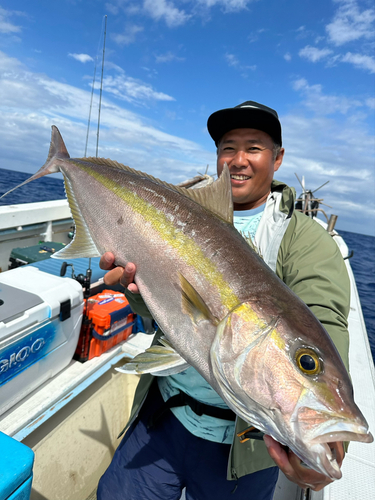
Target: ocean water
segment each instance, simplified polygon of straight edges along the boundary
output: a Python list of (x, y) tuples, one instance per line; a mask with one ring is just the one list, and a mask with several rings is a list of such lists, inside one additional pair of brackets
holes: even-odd
[[(46, 176), (31, 182), (26, 185), (21, 187), (0, 200), (0, 205), (18, 204), (54, 200), (65, 198), (65, 193), (63, 180), (49, 176)], [(0, 196), (9, 190), (28, 179), (31, 175), (27, 173), (3, 169), (0, 168)]]
[(361, 302), (362, 310), (369, 339), (372, 355), (375, 363), (375, 270), (375, 237), (366, 235), (359, 234), (341, 230), (337, 230), (344, 239), (349, 249), (349, 253), (353, 250), (353, 257), (351, 257), (350, 262), (356, 281), (358, 292)]
[[(355, 277), (370, 344), (373, 358), (375, 362), (375, 256), (375, 237), (345, 231), (337, 230), (343, 236), (350, 251), (353, 251), (353, 256), (350, 260), (351, 265)], [(0, 200), (0, 205), (5, 205), (45, 201), (65, 198), (63, 182), (61, 179), (50, 177), (43, 177), (32, 182), (13, 192), (6, 197)], [(0, 196), (8, 190), (27, 179), (30, 175), (26, 173), (0, 169)]]

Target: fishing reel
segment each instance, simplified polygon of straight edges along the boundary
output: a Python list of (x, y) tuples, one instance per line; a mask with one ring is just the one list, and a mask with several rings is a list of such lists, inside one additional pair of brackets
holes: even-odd
[(89, 258), (89, 266), (86, 271), (86, 275), (82, 274), (75, 275), (74, 265), (64, 261), (62, 264), (60, 271), (60, 277), (64, 277), (66, 273), (68, 267), (71, 267), (71, 278), (79, 282), (84, 290), (84, 299), (88, 298), (90, 295), (90, 288), (92, 272), (90, 265), (91, 263)]

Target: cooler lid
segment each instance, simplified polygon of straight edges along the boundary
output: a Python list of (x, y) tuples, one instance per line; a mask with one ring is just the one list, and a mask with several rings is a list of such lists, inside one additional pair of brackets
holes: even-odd
[(43, 303), (43, 299), (37, 295), (27, 291), (0, 282), (0, 321), (6, 323), (10, 322), (18, 317), (23, 315), (25, 311)]
[(8, 499), (10, 495), (16, 491), (19, 486), (31, 476), (34, 458), (34, 453), (30, 448), (1, 432), (0, 433), (0, 468), (1, 472), (0, 477), (0, 500), (4, 500)]

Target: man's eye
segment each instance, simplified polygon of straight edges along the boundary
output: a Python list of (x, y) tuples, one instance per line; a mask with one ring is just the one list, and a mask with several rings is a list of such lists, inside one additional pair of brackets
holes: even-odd
[(257, 147), (253, 146), (255, 147), (251, 147), (250, 146), (249, 151), (258, 151), (262, 150), (258, 147)]

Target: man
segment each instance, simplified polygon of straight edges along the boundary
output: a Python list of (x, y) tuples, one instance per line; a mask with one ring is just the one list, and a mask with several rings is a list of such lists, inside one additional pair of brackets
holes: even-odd
[[(224, 499), (271, 500), (280, 468), (290, 480), (301, 486), (319, 490), (330, 482), (329, 478), (305, 467), (297, 456), (284, 448), (269, 436), (264, 436), (264, 440), (251, 439), (243, 445), (235, 435), (246, 427), (246, 423), (238, 418), (235, 424), (224, 403), (192, 367), (181, 374), (168, 377), (158, 377), (157, 383), (148, 375), (142, 377), (136, 392), (132, 414), (135, 418), (118, 449), (110, 466), (99, 483), (98, 499), (178, 500), (184, 486), (187, 500)], [(236, 228), (251, 236), (266, 262), (277, 274), (310, 308), (327, 329), (347, 366), (348, 346), (347, 317), (349, 310), (349, 282), (344, 263), (335, 242), (318, 224), (302, 214), (294, 211), (294, 192), (286, 185), (273, 180), (274, 173), (280, 168), (284, 154), (282, 146), (281, 126), (276, 111), (258, 103), (249, 101), (232, 108), (224, 109), (212, 114), (208, 120), (208, 130), (217, 147), (217, 174), (221, 175), (225, 162), (229, 167), (235, 215), (234, 220)], [(105, 280), (108, 285), (120, 282), (127, 288), (126, 293), (132, 309), (142, 315), (148, 315), (147, 309), (133, 280), (137, 267), (129, 262), (125, 268), (116, 268), (107, 273)], [(113, 255), (106, 253), (100, 261), (104, 270), (113, 268)], [(177, 394), (182, 394), (184, 401), (180, 406), (168, 405), (167, 401)], [(340, 466), (344, 456), (342, 443), (333, 443)], [(146, 401), (140, 410), (141, 402), (148, 392)], [(192, 401), (198, 401), (198, 411)]]

